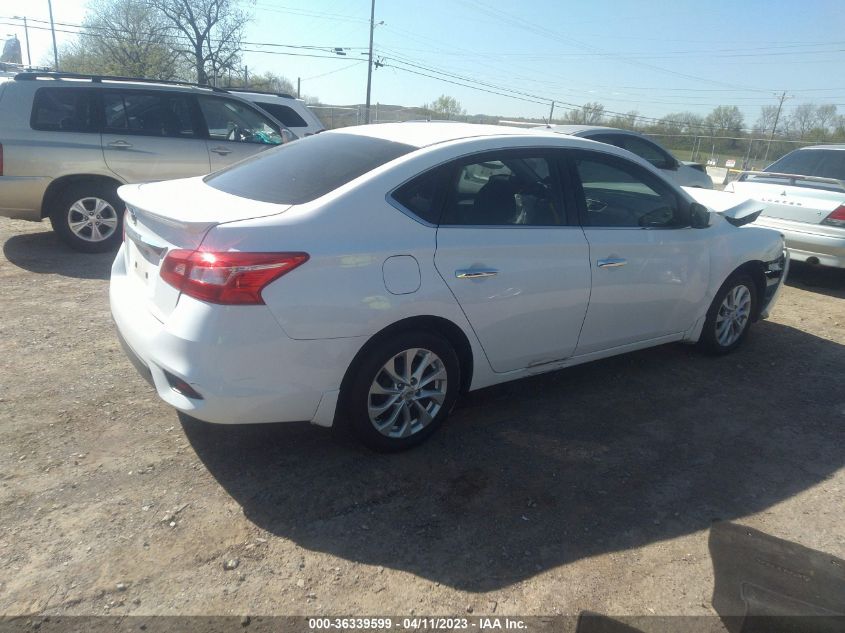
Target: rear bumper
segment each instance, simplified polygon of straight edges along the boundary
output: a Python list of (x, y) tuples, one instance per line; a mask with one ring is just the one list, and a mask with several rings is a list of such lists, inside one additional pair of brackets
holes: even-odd
[(845, 229), (827, 226), (793, 222), (765, 216), (761, 216), (754, 222), (754, 226), (760, 226), (777, 230), (783, 234), (788, 249), (793, 260), (797, 261), (818, 260), (819, 264), (832, 267), (845, 268)]
[(0, 176), (0, 216), (33, 221), (42, 221), (41, 213), (44, 194), (51, 180), (47, 177), (30, 177)]
[[(150, 382), (162, 400), (187, 415), (207, 422), (227, 424), (309, 421), (325, 426), (332, 425), (337, 392), (346, 369), (363, 341), (356, 339), (293, 340), (288, 337), (265, 306), (215, 306), (182, 296), (173, 312), (163, 322), (152, 315), (134, 277), (127, 274), (122, 246), (113, 265), (110, 286), (110, 306), (121, 344), (138, 371)], [(189, 397), (172, 386), (175, 379), (186, 382), (201, 398)]]

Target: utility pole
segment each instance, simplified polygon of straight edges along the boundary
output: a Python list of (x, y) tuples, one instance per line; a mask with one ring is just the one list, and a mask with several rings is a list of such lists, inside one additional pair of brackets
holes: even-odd
[(297, 99), (301, 99), (301, 78), (297, 76)]
[(770, 137), (765, 153), (763, 161), (766, 165), (770, 147), (774, 137), (784, 101), (787, 97), (785, 90), (780, 96), (779, 104), (775, 119)]
[(48, 7), (50, 22), (52, 36), (52, 40), (54, 56), (54, 63), (55, 71), (59, 73), (59, 68), (57, 48), (56, 39), (55, 26), (53, 18), (52, 5), (51, 0), (47, 0), (48, 2)]
[(248, 71), (248, 67), (249, 66), (245, 65), (244, 70), (244, 88), (248, 88), (249, 86)]
[(553, 100), (552, 99), (551, 106), (548, 122), (548, 125), (551, 125), (555, 106), (555, 101)]
[(371, 0), (371, 8), (370, 27), (368, 61), (368, 72), (367, 79), (365, 123), (370, 124), (370, 113), (371, 91), (372, 78), (373, 56), (373, 40), (375, 24), (374, 19), (375, 0)]

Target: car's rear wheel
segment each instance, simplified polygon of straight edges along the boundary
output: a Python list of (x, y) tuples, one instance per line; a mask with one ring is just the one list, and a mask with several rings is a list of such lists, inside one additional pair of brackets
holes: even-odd
[(344, 396), (345, 413), (350, 426), (358, 438), (369, 447), (381, 451), (397, 451), (411, 448), (428, 438), (442, 423), (455, 403), (460, 386), (460, 371), (458, 358), (450, 343), (437, 334), (429, 332), (407, 332), (397, 334), (376, 344), (353, 369), (352, 379)]
[(50, 214), (50, 220), (55, 232), (67, 245), (76, 250), (89, 253), (110, 251), (118, 246), (122, 236), (122, 206), (114, 186), (98, 182), (81, 182), (70, 185), (57, 196)]
[(718, 291), (708, 311), (700, 342), (701, 346), (708, 352), (716, 354), (726, 354), (737, 348), (747, 336), (757, 304), (757, 292), (755, 283), (748, 275), (740, 273), (731, 276)]

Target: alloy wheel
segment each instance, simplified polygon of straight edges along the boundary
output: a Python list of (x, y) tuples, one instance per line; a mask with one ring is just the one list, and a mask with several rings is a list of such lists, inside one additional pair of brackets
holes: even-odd
[(87, 242), (101, 242), (112, 236), (118, 227), (118, 214), (112, 205), (106, 200), (96, 197), (86, 197), (78, 200), (71, 205), (68, 210), (68, 226), (75, 236)]
[(728, 292), (719, 307), (715, 321), (716, 339), (721, 346), (728, 347), (737, 341), (742, 335), (750, 318), (751, 300), (751, 291), (744, 285), (737, 285)]
[(370, 421), (378, 432), (390, 438), (407, 438), (417, 433), (430, 424), (441, 409), (447, 395), (447, 371), (442, 359), (433, 351), (422, 348), (411, 348), (397, 354), (387, 361), (377, 373), (370, 387), (368, 395), (368, 409)]

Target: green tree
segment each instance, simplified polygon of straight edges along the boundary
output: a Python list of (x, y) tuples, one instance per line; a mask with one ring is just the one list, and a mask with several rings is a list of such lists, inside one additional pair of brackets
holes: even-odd
[(444, 94), (437, 98), (432, 104), (423, 106), (424, 108), (432, 111), (435, 115), (442, 116), (449, 119), (466, 115), (466, 111), (462, 107), (460, 102), (455, 98)]

